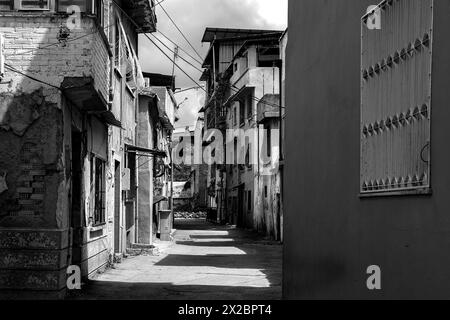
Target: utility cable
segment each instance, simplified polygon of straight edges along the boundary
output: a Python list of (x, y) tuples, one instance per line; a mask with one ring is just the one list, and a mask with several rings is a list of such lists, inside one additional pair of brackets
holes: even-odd
[(187, 42), (189, 45), (194, 51), (198, 56), (201, 60), (202, 58), (202, 57), (191, 43), (184, 34), (173, 19), (171, 17), (167, 11), (166, 11), (162, 5), (160, 5), (160, 6), (163, 11), (167, 16), (172, 23), (173, 23), (176, 28)]

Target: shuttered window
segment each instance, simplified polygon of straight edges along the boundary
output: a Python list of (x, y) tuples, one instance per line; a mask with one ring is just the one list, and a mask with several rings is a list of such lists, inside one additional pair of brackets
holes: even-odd
[(430, 192), (430, 141), (432, 32), (433, 0), (393, 0), (382, 2), (375, 11), (381, 15), (381, 30), (367, 28), (367, 15), (362, 18), (361, 103), (361, 193), (365, 195), (378, 194), (418, 193)]

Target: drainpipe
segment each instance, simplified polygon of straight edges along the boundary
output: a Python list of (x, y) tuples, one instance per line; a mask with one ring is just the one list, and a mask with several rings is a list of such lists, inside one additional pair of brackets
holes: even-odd
[[(283, 95), (283, 66), (284, 62), (281, 58), (278, 63), (279, 67), (279, 93), (280, 91), (279, 98), (279, 127), (280, 131), (279, 136), (279, 160), (280, 162), (284, 161), (283, 135), (283, 100), (284, 96)], [(279, 218), (281, 219), (281, 214), (283, 213), (284, 193), (284, 167), (280, 165), (279, 167), (280, 181), (280, 203), (278, 208), (280, 216)], [(279, 233), (280, 231), (279, 237), (281, 242), (283, 240), (282, 235), (283, 230), (283, 226), (280, 220), (280, 228)]]
[(171, 181), (170, 200), (170, 208), (172, 216), (172, 226), (173, 226), (175, 222), (174, 211), (173, 189), (174, 177), (174, 163), (173, 158), (172, 139), (172, 133), (170, 133), (168, 137), (169, 144), (169, 148), (171, 165)]

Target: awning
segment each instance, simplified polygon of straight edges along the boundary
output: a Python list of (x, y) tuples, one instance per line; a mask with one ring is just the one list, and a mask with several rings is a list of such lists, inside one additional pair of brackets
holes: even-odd
[(122, 128), (121, 122), (115, 118), (114, 114), (110, 111), (106, 111), (99, 114), (100, 118), (106, 123), (110, 125)]
[(155, 149), (150, 149), (142, 147), (135, 146), (129, 145), (125, 145), (126, 147), (126, 152), (129, 153), (136, 153), (136, 155), (143, 156), (151, 157), (166, 158), (168, 154), (164, 151), (159, 150)]
[(94, 84), (94, 79), (91, 77), (65, 77), (62, 83), (61, 87), (64, 94), (68, 99), (82, 111), (87, 112), (104, 112), (108, 111), (108, 107), (106, 101), (102, 98), (100, 93), (95, 89)]
[(93, 77), (65, 77), (61, 86), (64, 94), (69, 101), (73, 104), (82, 112), (96, 115), (107, 124), (119, 127), (121, 127), (121, 123), (110, 110), (108, 103), (99, 92), (95, 89)]
[[(251, 93), (254, 88), (253, 86), (243, 86), (242, 88), (233, 95), (227, 99), (227, 100), (224, 104), (224, 105), (228, 105), (230, 103), (240, 99), (242, 97), (247, 95)], [(236, 89), (234, 88), (234, 90), (238, 90)]]

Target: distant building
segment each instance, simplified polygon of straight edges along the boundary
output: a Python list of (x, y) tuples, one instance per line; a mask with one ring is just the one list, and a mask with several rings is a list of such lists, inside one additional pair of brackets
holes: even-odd
[[(227, 153), (231, 151), (235, 156), (234, 164), (213, 164), (209, 167), (208, 182), (208, 196), (209, 218), (216, 221), (235, 224), (240, 227), (253, 228), (277, 239), (281, 239), (281, 197), (279, 173), (273, 172), (270, 179), (263, 174), (264, 165), (259, 157), (263, 146), (268, 146), (269, 158), (275, 144), (271, 140), (271, 136), (262, 137), (264, 144), (259, 143), (265, 124), (267, 129), (277, 129), (280, 116), (280, 55), (279, 42), (284, 32), (265, 30), (220, 29), (207, 28), (202, 41), (210, 43), (210, 49), (203, 65), (205, 69), (201, 79), (206, 81), (208, 90), (207, 100), (203, 109), (205, 114), (206, 144), (211, 143), (211, 129), (221, 130), (225, 138), (227, 129), (242, 130), (252, 135), (253, 145), (241, 145), (236, 137), (234, 144), (223, 145)], [(245, 163), (238, 163), (238, 155), (245, 155)], [(256, 153), (259, 159), (253, 159)]]

